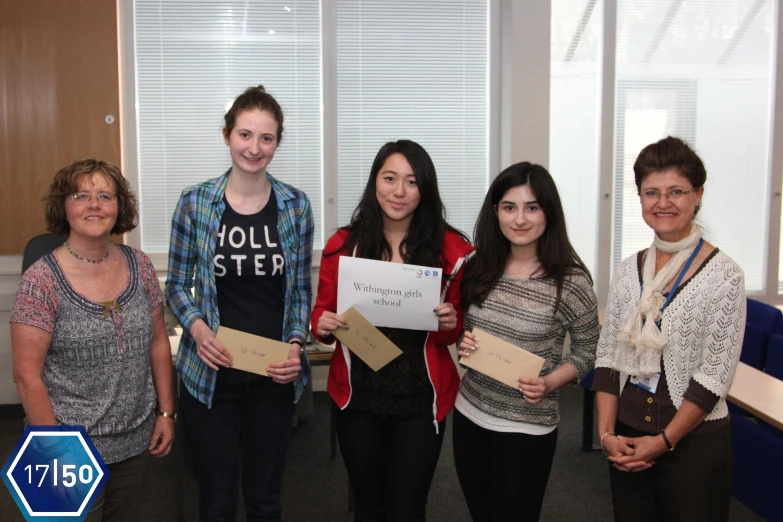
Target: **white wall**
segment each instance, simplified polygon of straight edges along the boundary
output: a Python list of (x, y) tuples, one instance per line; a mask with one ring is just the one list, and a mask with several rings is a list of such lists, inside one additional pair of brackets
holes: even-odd
[(559, 74), (553, 69), (551, 88), (551, 110), (550, 171), (557, 185), (565, 213), (569, 238), (575, 249), (590, 271), (595, 277), (598, 252), (595, 232), (598, 224), (598, 178), (599, 174), (598, 157), (598, 92), (599, 86), (597, 64), (575, 64), (583, 66), (581, 71), (571, 70)]
[(21, 270), (21, 256), (0, 256), (0, 404), (16, 404), (20, 402), (12, 377), (12, 364), (9, 320), (14, 298), (18, 284)]
[[(697, 151), (707, 162), (708, 179), (705, 188), (704, 204), (698, 218), (704, 227), (708, 238), (735, 260), (744, 269), (746, 290), (760, 292), (764, 290), (765, 248), (769, 210), (766, 189), (768, 182), (768, 139), (768, 88), (765, 80), (741, 80), (730, 82), (723, 80), (701, 80), (698, 85), (698, 104), (696, 121)], [(715, 191), (721, 191), (721, 201), (732, 201), (730, 205), (712, 204), (718, 199)], [(730, 131), (717, 133), (708, 129), (722, 128)]]

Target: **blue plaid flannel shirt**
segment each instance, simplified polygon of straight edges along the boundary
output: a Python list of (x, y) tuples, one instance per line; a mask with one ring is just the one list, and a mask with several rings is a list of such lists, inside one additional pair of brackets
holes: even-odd
[[(198, 357), (196, 344), (189, 330), (196, 319), (202, 319), (215, 333), (220, 325), (213, 259), (216, 247), (218, 229), (225, 207), (224, 194), (230, 170), (222, 176), (190, 187), (183, 191), (173, 215), (166, 287), (166, 300), (184, 330), (177, 355), (176, 366), (187, 389), (197, 399), (211, 408), (217, 374)], [(314, 223), (310, 203), (305, 193), (266, 174), (276, 195), (278, 210), (278, 229), (286, 265), (285, 275), (286, 279), (284, 310), (283, 337), (285, 341), (296, 338), (306, 341), (310, 321), (312, 290), (311, 276)], [(298, 401), (312, 371), (305, 353), (302, 359), (302, 370), (294, 383), (295, 401)]]

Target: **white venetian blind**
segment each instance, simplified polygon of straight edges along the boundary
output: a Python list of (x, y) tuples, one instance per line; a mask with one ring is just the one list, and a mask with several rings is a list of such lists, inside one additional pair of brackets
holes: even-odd
[(311, 201), (316, 222), (315, 247), (321, 246), (321, 233), (320, 6), (318, 0), (300, 0), (265, 2), (193, 0), (134, 0), (134, 13), (142, 248), (148, 252), (168, 252), (171, 216), (180, 194), (185, 187), (223, 174), (232, 164), (222, 137), (223, 116), (233, 100), (249, 86), (261, 84), (278, 100), (284, 112), (284, 132), (281, 144), (268, 170), (273, 176), (306, 192)]
[(615, 198), (613, 228), (613, 265), (652, 242), (653, 233), (643, 222), (632, 169), (636, 157), (644, 146), (670, 134), (684, 138), (701, 157), (708, 171), (702, 208), (696, 220), (705, 228), (706, 237), (739, 263), (745, 271), (747, 291), (762, 291), (766, 244), (768, 156), (774, 1), (770, 0), (618, 0), (617, 32), (615, 142)]
[(339, 225), (347, 224), (366, 184), (374, 156), (385, 142), (411, 138), (428, 151), (436, 167), (440, 192), (451, 224), (471, 235), (476, 218), (488, 186), (488, 6), (486, 0), (409, 0), (405, 1), (341, 0), (336, 3), (338, 106)]

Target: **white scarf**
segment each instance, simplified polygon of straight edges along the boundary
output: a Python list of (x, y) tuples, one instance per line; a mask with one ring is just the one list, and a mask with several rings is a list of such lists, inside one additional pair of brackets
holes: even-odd
[[(693, 223), (690, 233), (686, 238), (674, 243), (665, 242), (656, 235), (645, 259), (642, 275), (643, 289), (641, 297), (636, 301), (634, 308), (618, 335), (618, 348), (614, 355), (613, 368), (629, 375), (649, 376), (660, 373), (661, 352), (669, 340), (656, 324), (662, 317), (662, 308), (666, 300), (662, 293), (666, 287), (678, 274), (695, 249), (702, 235), (702, 229)], [(657, 250), (676, 253), (656, 275), (655, 271)]]

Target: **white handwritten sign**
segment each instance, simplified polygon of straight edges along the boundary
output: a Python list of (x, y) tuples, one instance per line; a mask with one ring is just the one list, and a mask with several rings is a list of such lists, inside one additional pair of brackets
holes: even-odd
[(442, 269), (342, 256), (339, 261), (337, 307), (337, 313), (341, 314), (353, 306), (375, 327), (392, 327), (416, 330), (434, 331), (438, 329), (438, 320), (433, 310), (440, 302)]

